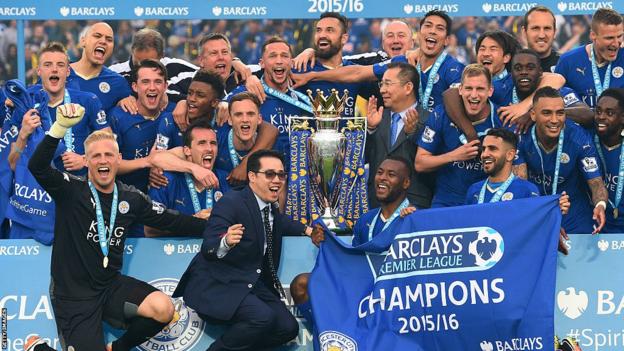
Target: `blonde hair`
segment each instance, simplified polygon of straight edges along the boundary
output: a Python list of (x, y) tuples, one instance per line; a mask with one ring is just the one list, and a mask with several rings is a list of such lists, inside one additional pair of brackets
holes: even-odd
[(485, 76), (489, 86), (493, 85), (492, 84), (492, 79), (490, 71), (482, 65), (477, 63), (473, 63), (475, 64), (470, 64), (463, 69), (461, 80), (463, 84), (465, 78), (472, 77), (481, 76), (481, 75)]
[(92, 132), (89, 136), (88, 136), (84, 142), (85, 154), (86, 154), (89, 147), (92, 143), (103, 140), (110, 140), (114, 142), (116, 152), (119, 152), (119, 148), (114, 134), (108, 131), (100, 130)]

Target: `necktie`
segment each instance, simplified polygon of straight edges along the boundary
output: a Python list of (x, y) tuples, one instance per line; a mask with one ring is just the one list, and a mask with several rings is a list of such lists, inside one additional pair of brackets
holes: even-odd
[(268, 205), (263, 208), (263, 218), (265, 230), (266, 238), (266, 252), (265, 254), (267, 257), (271, 275), (274, 285), (274, 286), (278, 291), (283, 299), (287, 299), (282, 285), (278, 278), (273, 258), (273, 239), (271, 226), (270, 222), (269, 213), (271, 207), (272, 206)]
[(399, 131), (398, 128), (398, 123), (402, 116), (398, 113), (394, 113), (393, 115), (392, 113), (391, 130), (391, 145), (395, 145), (394, 144), (398, 136)]

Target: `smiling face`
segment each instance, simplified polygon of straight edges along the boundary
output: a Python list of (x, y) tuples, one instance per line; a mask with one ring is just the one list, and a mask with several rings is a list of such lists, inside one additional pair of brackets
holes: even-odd
[(543, 143), (549, 143), (558, 138), (561, 131), (564, 127), (566, 117), (564, 107), (564, 100), (560, 97), (542, 97), (535, 103), (531, 112), (531, 119), (535, 122), (537, 135)]
[(521, 53), (515, 55), (512, 64), (512, 75), (516, 89), (525, 96), (530, 94), (537, 89), (542, 73), (540, 62), (534, 55)]
[(272, 157), (262, 157), (259, 161), (259, 172), (248, 172), (249, 184), (250, 187), (259, 198), (268, 203), (275, 203), (278, 199), (278, 194), (280, 190), (285, 184), (285, 180), (280, 180), (278, 176), (268, 178), (264, 172), (267, 171), (272, 171), (280, 173), (284, 173), (284, 167), (280, 159)]
[(341, 53), (342, 48), (348, 39), (348, 34), (344, 33), (343, 32), (340, 21), (335, 18), (327, 17), (321, 19), (317, 22), (314, 37), (315, 52), (318, 58), (325, 59), (329, 59)]
[(198, 81), (192, 81), (189, 87), (187, 98), (188, 116), (189, 120), (191, 120), (200, 117), (212, 118), (213, 111), (219, 103), (216, 92), (213, 89), (211, 85)]
[(66, 80), (70, 72), (67, 55), (61, 52), (43, 52), (39, 58), (40, 62), (37, 71), (38, 76), (40, 77), (44, 88), (49, 94), (54, 95), (62, 92), (65, 87)]
[(419, 42), (420, 48), (423, 54), (428, 57), (431, 58), (437, 57), (444, 49), (448, 45), (447, 24), (443, 18), (438, 16), (433, 15), (426, 18), (422, 24), (420, 29)]
[(85, 36), (80, 39), (80, 43), (83, 48), (83, 52), (82, 54), (91, 65), (95, 66), (102, 66), (111, 57), (114, 47), (113, 29), (107, 24), (102, 22), (92, 25), (85, 35)]
[(489, 102), (488, 98), (492, 95), (493, 89), (489, 83), (486, 76), (482, 74), (474, 76), (468, 76), (464, 77), (459, 88), (459, 92), (462, 98), (466, 114), (469, 116), (479, 116), (485, 109), (489, 109)]
[(137, 95), (137, 102), (139, 107), (140, 113), (146, 116), (156, 116), (160, 110), (161, 102), (166, 92), (167, 84), (162, 72), (159, 69), (150, 67), (141, 67), (137, 72), (137, 81), (132, 84), (133, 89)]
[(511, 163), (515, 156), (515, 149), (503, 141), (502, 137), (487, 135), (483, 141), (483, 149), (481, 155), (481, 159), (484, 171), (488, 176), (495, 176), (504, 168), (506, 163)]
[(262, 122), (262, 118), (255, 103), (248, 99), (233, 102), (230, 108), (230, 115), (228, 121), (231, 126), (232, 126), (234, 137), (244, 144), (254, 143), (253, 142), (258, 127)]
[(624, 122), (624, 112), (620, 107), (617, 99), (610, 96), (602, 96), (600, 99), (596, 107), (594, 121), (597, 134), (602, 138), (620, 134), (622, 130)]
[(409, 188), (410, 182), (408, 172), (402, 162), (396, 160), (386, 159), (381, 163), (376, 172), (374, 178), (376, 199), (381, 203), (390, 203), (400, 198), (405, 197), (407, 189)]
[(384, 28), (383, 35), (383, 50), (392, 58), (396, 56), (403, 55), (409, 50), (413, 48), (414, 43), (412, 37), (412, 33), (409, 27), (405, 22), (399, 21), (393, 21)]
[(485, 37), (481, 42), (477, 52), (477, 62), (486, 67), (491, 73), (493, 75), (500, 73), (504, 69), (506, 64), (510, 61), (512, 55), (505, 54), (501, 45), (495, 40), (489, 37)]
[(202, 69), (208, 70), (218, 74), (224, 81), (229, 77), (232, 66), (232, 59), (233, 59), (230, 47), (226, 41), (222, 39), (216, 39), (214, 40), (209, 40), (205, 42), (202, 48), (202, 52), (199, 58), (199, 64)]
[(624, 24), (612, 25), (601, 23), (597, 25), (596, 31), (592, 30), (590, 33), (590, 38), (594, 44), (594, 50), (597, 56), (597, 60), (602, 62), (605, 61), (611, 62), (615, 60), (624, 39)]
[(215, 131), (211, 129), (195, 128), (191, 132), (191, 142), (190, 146), (184, 146), (183, 150), (185, 155), (189, 161), (199, 165), (207, 169), (212, 169), (215, 161), (218, 150), (217, 145), (217, 140)]
[(99, 191), (106, 192), (112, 192), (115, 179), (121, 159), (121, 155), (119, 152), (117, 143), (113, 140), (109, 139), (104, 139), (91, 142), (86, 146), (85, 155), (87, 163), (88, 173), (88, 177)]
[(264, 78), (267, 84), (272, 87), (281, 90), (285, 89), (288, 85), (288, 78), (290, 74), (292, 59), (289, 46), (285, 43), (281, 42), (274, 42), (266, 46), (259, 65), (264, 69)]
[(523, 27), (527, 40), (528, 47), (538, 53), (541, 57), (545, 57), (549, 55), (551, 51), (555, 36), (555, 18), (550, 13), (543, 11), (533, 11), (528, 16), (526, 26)]

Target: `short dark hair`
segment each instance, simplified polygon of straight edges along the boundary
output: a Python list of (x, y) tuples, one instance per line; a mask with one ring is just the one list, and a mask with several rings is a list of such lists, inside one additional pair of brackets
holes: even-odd
[(321, 19), (328, 18), (332, 18), (336, 19), (340, 22), (342, 31), (342, 35), (348, 32), (349, 22), (349, 20), (343, 15), (337, 12), (325, 12), (320, 16), (319, 20)]
[(164, 39), (161, 34), (157, 31), (153, 29), (149, 28), (144, 28), (134, 33), (131, 46), (131, 51), (136, 51), (134, 50), (142, 51), (150, 49), (154, 49), (159, 57), (164, 57)]
[(160, 61), (152, 59), (146, 59), (138, 63), (132, 71), (131, 76), (132, 82), (137, 82), (138, 78), (138, 73), (141, 68), (151, 68), (156, 69), (166, 82), (168, 79), (167, 71), (165, 67)]
[(528, 19), (530, 15), (534, 12), (543, 12), (548, 13), (552, 16), (553, 20), (553, 28), (556, 29), (556, 21), (554, 13), (547, 7), (542, 5), (538, 5), (533, 7), (528, 11), (526, 12), (523, 18), (523, 26), (525, 30), (525, 32), (528, 28)]
[(503, 128), (493, 128), (489, 130), (488, 131), (486, 135), (487, 136), (500, 137), (504, 142), (509, 144), (512, 148), (517, 149), (518, 139), (518, 138), (515, 133), (514, 133), (507, 129)]
[(235, 102), (239, 102), (241, 101), (248, 100), (252, 101), (259, 111), (261, 107), (261, 103), (258, 97), (255, 95), (247, 91), (246, 91), (233, 95), (232, 97), (229, 101), (228, 107), (228, 111), (231, 115), (232, 109), (232, 107)]
[(201, 69), (197, 71), (192, 79), (192, 82), (196, 81), (204, 83), (212, 87), (217, 98), (222, 99), (225, 94), (224, 90), (225, 88), (224, 84), (220, 76), (217, 74), (207, 70)]
[(420, 81), (420, 75), (414, 66), (404, 62), (393, 62), (387, 65), (387, 69), (398, 68), (399, 70), (398, 76), (400, 80), (406, 82), (410, 82), (413, 84), (414, 94), (415, 97), (418, 98), (418, 94)]
[[(39, 59), (44, 53), (51, 52), (57, 52), (65, 54), (65, 56), (67, 56), (67, 52), (65, 47), (62, 43), (53, 41), (54, 42), (50, 42), (41, 48), (38, 55)], [(69, 57), (68, 60), (69, 62)]]
[(273, 36), (264, 42), (261, 49), (261, 54), (264, 55), (267, 46), (274, 43), (281, 43), (285, 44), (288, 48), (291, 55), (292, 57), (292, 49), (289, 43), (284, 39), (278, 36)]
[(618, 25), (623, 23), (623, 19), (621, 15), (616, 11), (612, 9), (604, 8), (600, 8), (593, 14), (592, 19), (591, 28), (595, 33), (599, 24), (612, 25)]
[(545, 86), (545, 87), (540, 88), (535, 91), (533, 99), (533, 106), (535, 106), (541, 97), (542, 98), (562, 98), (561, 94), (560, 94), (559, 90), (549, 86)]
[(391, 154), (386, 157), (382, 162), (386, 160), (390, 160), (397, 161), (401, 163), (402, 163), (406, 170), (408, 179), (410, 179), (412, 175), (413, 171), (413, 162), (411, 165), (410, 163), (405, 157), (398, 155)]
[(623, 113), (624, 111), (624, 89), (622, 88), (608, 88), (601, 94), (597, 101), (597, 104), (604, 97), (611, 97), (617, 100), (618, 102), (618, 106)]
[(428, 12), (427, 12), (421, 20), (420, 23), (421, 28), (423, 24), (428, 17), (435, 16), (441, 17), (446, 23), (446, 34), (448, 37), (451, 33), (452, 28), (452, 20), (450, 16), (444, 11), (440, 10), (432, 10)]
[(183, 145), (189, 147), (191, 146), (192, 140), (192, 134), (193, 130), (198, 129), (206, 129), (213, 130), (212, 124), (210, 120), (205, 118), (197, 118), (192, 121), (183, 134)]
[(201, 38), (198, 44), (198, 53), (201, 55), (203, 52), (203, 46), (204, 46), (206, 42), (211, 41), (221, 40), (225, 41), (227, 45), (231, 52), (231, 44), (227, 36), (221, 33), (209, 33)]
[[(514, 56), (514, 57), (520, 54), (525, 54), (533, 56), (537, 59), (538, 63), (540, 63), (540, 57), (538, 53), (531, 49), (525, 48), (527, 49), (524, 48), (517, 50)], [(513, 59), (512, 60), (513, 62)]]
[(284, 165), (284, 160), (282, 154), (274, 150), (266, 149), (262, 149), (255, 152), (248, 156), (247, 167), (247, 172), (252, 172), (257, 173), (260, 169), (260, 162), (261, 158), (275, 158), (280, 160)]
[(521, 48), (521, 46), (516, 38), (509, 33), (501, 30), (494, 30), (492, 31), (487, 31), (480, 35), (476, 42), (475, 51), (478, 53), (479, 48), (483, 40), (487, 38), (491, 38), (499, 44), (503, 50), (504, 55), (510, 54), (513, 58), (514, 53)]

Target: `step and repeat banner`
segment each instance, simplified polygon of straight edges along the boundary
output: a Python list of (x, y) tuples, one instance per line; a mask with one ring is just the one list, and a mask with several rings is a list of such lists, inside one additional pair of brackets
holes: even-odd
[(544, 5), (550, 8), (557, 14), (565, 15), (590, 14), (600, 8), (612, 8), (620, 12), (624, 12), (624, 2), (615, 0), (607, 1), (573, 1), (557, 0), (533, 1), (505, 1), (495, 0), (489, 1), (450, 0), (434, 1), (398, 0), (390, 2), (371, 0), (266, 0), (251, 1), (247, 0), (205, 1), (194, 0), (183, 2), (164, 0), (144, 1), (140, 0), (118, 1), (93, 1), (89, 0), (63, 1), (20, 0), (14, 3), (6, 1), (0, 2), (0, 20), (13, 19), (36, 19), (43, 20), (54, 19), (58, 20), (67, 19), (205, 19), (209, 20), (226, 19), (257, 19), (318, 18), (321, 13), (329, 11), (340, 12), (351, 18), (376, 18), (420, 16), (433, 9), (444, 10), (452, 16), (520, 16), (535, 5)]
[[(571, 253), (566, 257), (560, 255), (557, 273), (557, 288), (554, 293), (555, 303), (555, 334), (560, 336), (571, 335), (578, 339), (584, 351), (591, 350), (624, 350), (624, 274), (621, 269), (624, 258), (624, 234), (611, 235), (572, 235), (568, 245)], [(38, 334), (47, 339), (51, 346), (60, 349), (48, 292), (49, 284), (49, 269), (51, 249), (30, 240), (2, 240), (0, 244), (0, 309), (2, 313), (2, 334), (0, 350), (21, 351), (25, 340), (30, 334)], [(157, 239), (128, 239), (126, 243), (124, 273), (148, 282), (170, 295), (174, 290), (179, 278), (194, 255), (200, 250), (201, 241), (197, 239), (179, 240)], [(224, 330), (220, 327), (208, 325), (199, 318), (196, 313), (179, 302), (180, 320), (167, 328), (156, 337), (142, 345), (141, 350), (162, 350), (171, 351), (204, 350)], [(283, 257), (280, 273), (280, 277), (286, 288), (295, 275), (302, 272), (310, 272), (314, 265), (317, 251), (308, 238), (289, 237), (284, 240)], [(301, 325), (299, 336), (282, 350), (312, 350), (312, 335), (289, 298), (288, 304)], [(111, 330), (108, 337), (113, 338), (120, 335), (120, 331)]]

